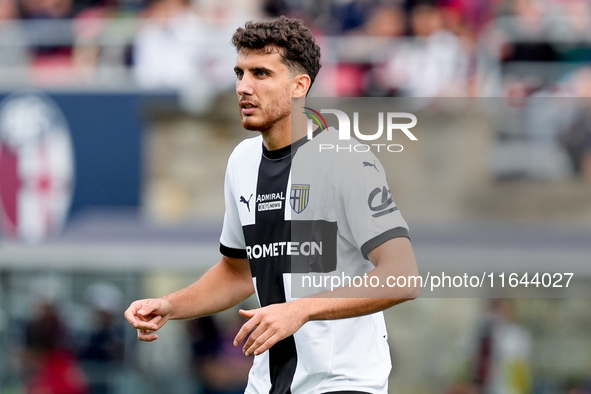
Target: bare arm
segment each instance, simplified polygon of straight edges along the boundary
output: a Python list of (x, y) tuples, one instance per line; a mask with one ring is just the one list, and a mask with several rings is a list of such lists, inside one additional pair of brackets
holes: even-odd
[[(410, 241), (406, 238), (396, 238), (386, 242), (370, 252), (369, 256), (376, 268), (369, 273), (368, 277), (376, 276), (384, 287), (348, 287), (306, 298), (302, 298), (283, 304), (276, 304), (249, 311), (239, 311), (244, 316), (251, 319), (244, 324), (235, 339), (234, 343), (235, 347), (248, 336), (247, 340), (243, 348), (246, 355), (259, 354), (265, 351), (279, 341), (294, 333), (306, 322), (314, 320), (329, 320), (356, 317), (377, 312), (418, 296), (419, 290), (418, 286), (397, 287), (389, 287), (385, 285), (388, 276), (413, 276), (418, 275), (418, 269)], [(255, 331), (248, 335), (256, 327)]]
[(306, 321), (315, 320), (328, 320), (355, 317), (373, 313), (384, 310), (395, 305), (418, 297), (420, 290), (418, 286), (390, 287), (386, 285), (388, 276), (396, 277), (401, 276), (407, 277), (419, 275), (415, 257), (410, 242), (407, 238), (395, 238), (381, 245), (369, 253), (369, 257), (376, 267), (368, 275), (368, 283), (371, 277), (378, 277), (380, 285), (376, 287), (351, 287), (341, 288), (334, 291), (317, 295), (312, 298), (304, 298), (296, 300), (305, 312)]
[(248, 259), (235, 259), (223, 256), (219, 263), (206, 272), (199, 280), (188, 287), (177, 291), (164, 297), (172, 306), (170, 319), (187, 319), (217, 313), (236, 305), (254, 293), (254, 289)]
[(177, 291), (161, 298), (134, 301), (125, 312), (124, 316), (138, 332), (138, 338), (143, 341), (152, 341), (158, 338), (154, 332), (163, 326), (169, 319), (187, 319), (211, 314), (225, 310), (239, 303), (254, 293), (254, 288), (248, 261), (244, 259), (235, 259), (223, 256), (219, 262), (202, 276), (199, 280), (188, 287)]

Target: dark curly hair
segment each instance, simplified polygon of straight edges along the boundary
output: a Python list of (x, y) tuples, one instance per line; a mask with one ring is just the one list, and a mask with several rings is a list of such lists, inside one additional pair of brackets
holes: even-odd
[(244, 28), (239, 27), (233, 36), (231, 42), (239, 52), (243, 50), (264, 50), (271, 54), (277, 47), (284, 63), (292, 74), (303, 73), (309, 75), (312, 85), (320, 69), (320, 49), (309, 29), (298, 19), (292, 19), (282, 16), (275, 19), (260, 22), (250, 21), (246, 23)]

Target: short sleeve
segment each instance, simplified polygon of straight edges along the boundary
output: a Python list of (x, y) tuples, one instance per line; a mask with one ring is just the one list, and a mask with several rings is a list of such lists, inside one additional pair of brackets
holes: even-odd
[(224, 188), (225, 210), (222, 232), (220, 238), (220, 252), (225, 256), (233, 258), (247, 258), (244, 236), (236, 203), (236, 199), (233, 192), (232, 163), (233, 162), (229, 161), (225, 176)]
[(346, 218), (345, 224), (356, 245), (361, 251), (364, 258), (368, 259), (368, 253), (390, 239), (398, 237), (409, 237), (408, 226), (394, 200), (393, 195), (387, 181), (385, 170), (377, 158), (371, 153), (351, 155), (345, 164), (346, 168), (339, 182), (339, 191), (342, 201), (343, 214)]

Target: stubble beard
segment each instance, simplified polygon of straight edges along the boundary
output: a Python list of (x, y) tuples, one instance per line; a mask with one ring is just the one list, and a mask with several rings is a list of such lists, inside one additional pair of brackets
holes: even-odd
[(262, 133), (271, 130), (277, 123), (291, 115), (291, 99), (288, 92), (285, 93), (275, 104), (270, 106), (266, 112), (264, 109), (258, 108), (258, 110), (263, 113), (256, 117), (243, 114), (239, 106), (239, 111), (242, 125), (245, 130), (258, 131)]

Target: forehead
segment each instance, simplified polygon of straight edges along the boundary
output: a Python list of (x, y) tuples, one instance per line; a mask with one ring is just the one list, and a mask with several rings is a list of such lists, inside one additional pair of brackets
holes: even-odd
[(262, 49), (243, 49), (239, 51), (237, 58), (236, 65), (241, 68), (263, 67), (271, 69), (277, 69), (286, 68), (282, 61), (282, 56), (279, 48), (270, 47), (266, 47)]

